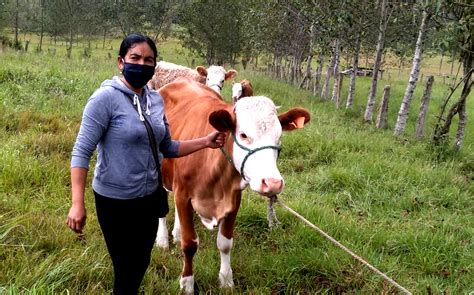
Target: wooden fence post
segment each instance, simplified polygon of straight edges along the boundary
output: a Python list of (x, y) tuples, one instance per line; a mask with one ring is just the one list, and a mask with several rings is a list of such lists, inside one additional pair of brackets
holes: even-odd
[(430, 98), (432, 89), (432, 87), (434, 80), (434, 76), (430, 75), (427, 80), (425, 89), (423, 94), (419, 111), (418, 120), (417, 118), (415, 136), (418, 139), (423, 137), (424, 126), (425, 124), (426, 119), (426, 115), (428, 108)]
[(376, 122), (376, 128), (380, 129), (384, 129), (387, 128), (387, 117), (389, 100), (390, 92), (390, 85), (385, 85), (383, 92), (383, 95), (382, 100), (380, 105)]

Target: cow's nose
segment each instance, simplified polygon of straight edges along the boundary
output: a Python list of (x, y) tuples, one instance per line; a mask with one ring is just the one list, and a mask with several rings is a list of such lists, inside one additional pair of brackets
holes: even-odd
[(267, 195), (270, 194), (277, 194), (281, 192), (283, 188), (284, 184), (282, 179), (268, 178), (263, 178), (261, 184), (262, 192)]

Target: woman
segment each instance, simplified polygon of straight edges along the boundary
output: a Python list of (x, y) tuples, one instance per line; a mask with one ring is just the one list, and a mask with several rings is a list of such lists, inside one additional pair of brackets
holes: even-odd
[(89, 99), (84, 110), (81, 126), (72, 152), (71, 167), (72, 203), (67, 219), (67, 225), (75, 232), (81, 234), (86, 223), (86, 211), (84, 201), (84, 194), (89, 163), (94, 150), (99, 149), (92, 186), (95, 197), (97, 216), (114, 267), (114, 294), (136, 294), (150, 261), (150, 257), (158, 227), (158, 209), (159, 204), (158, 181), (159, 177), (144, 120), (150, 122), (161, 157), (181, 157), (207, 147), (216, 149), (225, 143), (225, 133), (214, 132), (205, 137), (192, 140), (180, 141), (171, 140), (164, 112), (163, 100), (159, 93), (149, 89), (146, 84), (153, 76), (156, 63), (157, 51), (155, 44), (150, 38), (139, 34), (131, 34), (122, 41), (117, 62), (118, 67), (124, 76), (104, 81)]

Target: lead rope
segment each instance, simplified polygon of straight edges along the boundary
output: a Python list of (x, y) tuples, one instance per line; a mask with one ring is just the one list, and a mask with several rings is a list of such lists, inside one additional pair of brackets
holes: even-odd
[(385, 274), (376, 268), (359, 256), (333, 238), (322, 230), (316, 226), (292, 209), (285, 204), (274, 195), (270, 197), (270, 202), (277, 202), (284, 208), (309, 226), (317, 231), (326, 238), (338, 247), (346, 252), (354, 258), (365, 265), (374, 272), (381, 276), (388, 282), (397, 288), (405, 294), (413, 294)]

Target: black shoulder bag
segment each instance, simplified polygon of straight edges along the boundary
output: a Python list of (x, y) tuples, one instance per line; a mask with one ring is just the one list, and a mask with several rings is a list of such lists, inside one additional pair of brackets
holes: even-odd
[[(158, 154), (158, 147), (156, 146), (156, 142), (153, 130), (150, 123), (145, 116), (143, 116), (144, 120), (143, 122), (146, 128), (150, 145), (155, 163), (158, 175), (158, 186), (157, 190), (153, 194), (157, 198), (158, 204), (158, 208), (155, 209), (158, 211), (158, 217), (165, 217), (169, 211), (168, 198), (167, 192), (164, 188), (162, 182), (161, 172)], [(129, 97), (131, 103), (134, 108), (138, 111), (138, 110), (133, 103), (133, 98)]]

